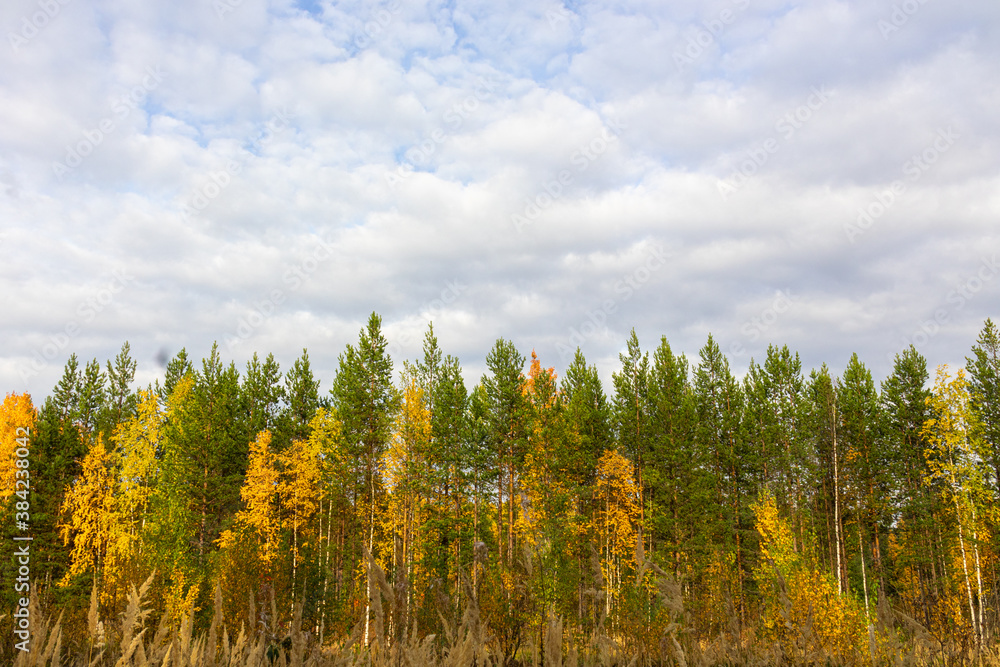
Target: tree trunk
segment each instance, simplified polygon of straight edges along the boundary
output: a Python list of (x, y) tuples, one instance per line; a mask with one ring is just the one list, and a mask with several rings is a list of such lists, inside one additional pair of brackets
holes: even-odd
[(985, 627), (983, 621), (983, 594), (981, 566), (978, 544), (978, 537), (977, 520), (974, 502), (970, 501), (972, 511), (973, 531), (973, 545), (978, 597), (978, 616), (979, 640), (981, 645), (985, 637)]
[(367, 574), (366, 579), (366, 595), (365, 618), (364, 643), (365, 648), (369, 645), (370, 616), (372, 588), (372, 572), (371, 565), (373, 558), (372, 552), (373, 546), (374, 516), (374, 474), (372, 474), (370, 484), (370, 514), (367, 556), (365, 565)]
[(836, 546), (836, 565), (838, 589), (838, 593), (843, 593), (841, 553), (842, 552), (841, 525), (839, 503), (839, 474), (837, 444), (836, 433), (836, 409), (834, 404), (831, 408), (831, 422), (833, 438), (834, 490), (834, 523)]
[(970, 619), (976, 635), (977, 645), (981, 645), (981, 634), (974, 608), (971, 584), (968, 570), (967, 557), (964, 538), (964, 528), (957, 494), (953, 495), (959, 531), (959, 538), (965, 584), (967, 595), (970, 614)]

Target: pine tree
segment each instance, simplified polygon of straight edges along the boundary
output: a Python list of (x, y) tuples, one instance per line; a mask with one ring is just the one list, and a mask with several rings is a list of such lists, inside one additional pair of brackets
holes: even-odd
[(239, 492), (246, 470), (249, 441), (245, 437), (245, 430), (239, 428), (240, 401), (239, 376), (234, 364), (224, 365), (220, 357), (217, 343), (213, 343), (209, 356), (203, 359), (201, 372), (194, 374), (195, 382), (189, 398), (171, 419), (181, 424), (180, 436), (174, 443), (191, 464), (186, 481), (189, 486), (191, 509), (199, 518), (197, 537), (197, 550), (199, 565), (207, 566), (207, 556), (221, 533), (223, 518), (235, 514), (240, 504)]
[(802, 418), (804, 382), (798, 355), (793, 356), (787, 346), (780, 348), (770, 345), (763, 365), (759, 366), (752, 360), (744, 384), (747, 400), (745, 421), (748, 436), (754, 441), (752, 447), (755, 455), (748, 462), (748, 470), (759, 486), (771, 489), (775, 495), (780, 508), (791, 520), (800, 547), (804, 531), (802, 512), (804, 503), (803, 482), (808, 466), (800, 424)]
[(524, 546), (525, 557), (533, 560), (529, 583), (537, 612), (536, 629), (540, 638), (544, 628), (546, 611), (557, 605), (560, 609), (573, 608), (580, 583), (579, 570), (574, 567), (579, 562), (574, 543), (586, 530), (580, 513), (579, 492), (572, 475), (576, 468), (579, 445), (577, 437), (566, 418), (565, 400), (558, 390), (554, 368), (544, 368), (533, 350), (526, 384), (528, 440), (522, 474), (524, 492), (521, 497), (522, 513), (517, 523), (518, 535)]
[[(520, 489), (517, 474), (523, 462), (527, 436), (525, 429), (526, 404), (524, 388), (525, 380), (523, 373), (525, 358), (519, 354), (512, 343), (503, 339), (498, 339), (487, 358), (487, 367), (491, 374), (483, 377), (482, 384), (485, 395), (490, 445), (495, 454), (495, 480), (497, 511), (497, 533), (498, 555), (501, 568), (510, 569), (514, 556), (515, 493)], [(507, 512), (505, 517), (504, 506), (505, 496)], [(504, 530), (506, 524), (506, 540)]]
[[(819, 549), (825, 557), (828, 570), (832, 572), (837, 583), (838, 594), (845, 591), (846, 566), (843, 534), (844, 530), (843, 514), (844, 494), (844, 451), (835, 384), (827, 366), (823, 364), (820, 369), (811, 371), (805, 394), (805, 411), (804, 420), (816, 461), (812, 484), (814, 500), (813, 512), (817, 517), (813, 524), (815, 533), (822, 535), (825, 548)], [(820, 519), (823, 523), (821, 530), (814, 526)]]
[(31, 482), (34, 489), (46, 489), (45, 493), (38, 494), (32, 504), (33, 547), (37, 556), (33, 561), (32, 574), (47, 586), (63, 580), (70, 565), (69, 553), (63, 548), (63, 540), (59, 526), (62, 522), (60, 515), (66, 489), (81, 473), (81, 465), (89, 450), (78, 425), (82, 378), (75, 353), (68, 360), (60, 380), (44, 402), (37, 421), (31, 444), (32, 460)]
[(238, 421), (244, 426), (241, 436), (249, 441), (256, 438), (257, 434), (265, 430), (274, 432), (279, 420), (279, 413), (284, 395), (284, 391), (280, 383), (281, 378), (280, 369), (272, 354), (269, 354), (262, 364), (256, 351), (247, 366), (243, 382), (240, 388), (240, 409), (244, 417)]
[[(352, 494), (356, 489), (356, 461), (352, 460), (342, 437), (342, 426), (334, 412), (326, 408), (318, 408), (309, 425), (308, 439), (311, 450), (318, 452), (320, 464), (320, 483), (318, 540), (319, 552), (317, 562), (318, 576), (322, 578), (322, 593), (318, 594), (317, 628), (321, 644), (325, 633), (328, 614), (332, 621), (346, 621), (347, 617), (339, 618), (329, 612), (344, 608), (354, 597), (351, 560), (353, 552), (349, 536), (358, 534), (363, 528), (352, 502)], [(325, 543), (323, 532), (325, 526)]]
[(193, 365), (184, 347), (167, 364), (165, 374), (164, 385), (160, 388), (157, 379), (157, 387), (162, 401), (166, 402), (173, 392), (176, 385), (182, 378), (195, 372)]
[(699, 551), (704, 551), (707, 538), (700, 529), (700, 510), (712, 502), (715, 495), (710, 462), (695, 444), (695, 404), (689, 378), (688, 361), (683, 355), (675, 356), (664, 336), (654, 353), (649, 375), (650, 435), (650, 463), (647, 475), (652, 518), (647, 557), (653, 559), (662, 551), (662, 560), (675, 576), (681, 576), (682, 563), (689, 558), (688, 550), (697, 543)]
[(135, 414), (139, 399), (137, 394), (130, 388), (135, 378), (137, 363), (130, 356), (130, 346), (126, 340), (116, 358), (113, 366), (110, 361), (106, 362), (106, 374), (107, 382), (106, 407), (101, 419), (101, 432), (107, 437), (112, 436), (117, 426), (131, 419)]
[(593, 482), (597, 463), (604, 451), (612, 447), (611, 409), (599, 378), (596, 366), (588, 366), (582, 353), (578, 347), (573, 361), (567, 369), (560, 386), (566, 407), (566, 419), (576, 436), (579, 446), (578, 453), (571, 458), (575, 465), (570, 472), (578, 485), (582, 487), (590, 486)]
[(897, 520), (895, 535), (900, 545), (897, 567), (900, 571), (909, 573), (909, 588), (916, 586), (910, 597), (912, 615), (921, 619), (926, 627), (933, 627), (933, 613), (940, 569), (937, 551), (939, 524), (935, 517), (938, 501), (922, 481), (928, 474), (924, 452), (927, 446), (922, 433), (929, 414), (927, 404), (930, 391), (925, 388), (929, 376), (924, 358), (912, 345), (900, 354), (895, 355), (893, 371), (881, 386), (881, 405), (883, 438), (895, 483), (891, 498)]
[(284, 395), (287, 402), (283, 423), (285, 423), (284, 429), (289, 431), (287, 439), (308, 437), (309, 426), (321, 404), (319, 396), (319, 382), (313, 375), (307, 350), (303, 348), (302, 355), (295, 361), (285, 377)]
[[(597, 502), (594, 496), (598, 463), (605, 451), (614, 448), (612, 433), (612, 409), (602, 387), (596, 366), (589, 366), (578, 347), (560, 385), (563, 406), (563, 418), (570, 435), (567, 439), (569, 449), (565, 457), (565, 476), (571, 484), (572, 520), (566, 528), (567, 539), (572, 541), (567, 550), (569, 558), (573, 559), (571, 575), (576, 577), (575, 603), (576, 617), (580, 620), (598, 618), (597, 601), (586, 592), (598, 589), (590, 563), (592, 546), (591, 541)], [(570, 562), (563, 567), (570, 568)]]
[[(387, 342), (381, 332), (381, 318), (372, 312), (366, 328), (361, 330), (357, 348), (349, 344), (339, 359), (339, 365), (331, 393), (333, 404), (342, 425), (342, 436), (350, 454), (358, 461), (361, 473), (360, 492), (364, 494), (365, 536), (365, 549), (375, 557), (376, 514), (384, 498), (384, 455), (391, 437), (393, 419), (398, 405), (398, 397), (392, 382), (392, 362), (386, 352)], [(368, 644), (371, 590), (371, 577), (367, 581), (364, 641)]]
[(890, 492), (884, 472), (889, 462), (885, 457), (886, 451), (880, 441), (881, 418), (878, 395), (871, 374), (854, 353), (851, 358), (837, 387), (837, 401), (840, 413), (839, 436), (845, 448), (844, 468), (850, 501), (858, 533), (853, 543), (859, 545), (858, 556), (861, 563), (861, 590), (868, 610), (870, 597), (868, 588), (865, 544), (870, 543), (880, 591), (884, 591), (882, 559), (882, 537), (888, 529), (889, 508), (886, 503)]
[(450, 355), (444, 356), (438, 345), (433, 326), (429, 324), (424, 343), (424, 358), (415, 365), (415, 375), (423, 390), (424, 402), (429, 413), (431, 430), (427, 451), (423, 453), (429, 481), (434, 495), (434, 501), (429, 509), (434, 515), (427, 520), (439, 536), (436, 563), (433, 568), (446, 583), (455, 601), (455, 612), (461, 612), (462, 589), (460, 575), (464, 563), (472, 554), (472, 520), (467, 515), (470, 449), (468, 439), (468, 396), (458, 359)]
[[(741, 430), (744, 408), (743, 392), (731, 372), (728, 361), (710, 334), (705, 346), (700, 350), (700, 362), (694, 374), (694, 396), (697, 418), (695, 437), (698, 458), (708, 463), (704, 483), (716, 491), (706, 502), (701, 530), (704, 537), (701, 541), (702, 551), (695, 560), (702, 575), (715, 570), (727, 579), (724, 585), (733, 588), (725, 594), (736, 600), (742, 595), (745, 533), (749, 529), (740, 521), (747, 511), (751, 477), (746, 463), (753, 460), (753, 454), (749, 452)], [(723, 600), (709, 600), (708, 604), (718, 606)]]
[(72, 353), (65, 366), (63, 375), (53, 391), (53, 400), (58, 409), (58, 417), (64, 422), (74, 423), (79, 419), (81, 395), (80, 397), (82, 379), (76, 354)]
[(648, 354), (642, 353), (636, 333), (633, 329), (627, 342), (627, 353), (619, 354), (619, 359), (622, 365), (621, 370), (613, 375), (613, 384), (615, 389), (614, 404), (615, 429), (619, 450), (633, 462), (633, 476), (638, 486), (640, 518), (640, 530), (646, 532), (646, 494), (644, 472), (647, 464), (649, 441), (649, 363)]
[(99, 420), (105, 411), (106, 393), (106, 378), (96, 357), (86, 365), (80, 384), (78, 411), (78, 423), (81, 434), (85, 441), (89, 441), (99, 426)]
[(966, 357), (971, 406), (982, 436), (987, 448), (987, 455), (992, 466), (993, 488), (996, 498), (1000, 500), (1000, 333), (991, 319), (987, 319), (975, 345), (972, 349), (973, 357)]
[(499, 558), (502, 553), (499, 525), (492, 535), (487, 531), (490, 496), (490, 488), (499, 488), (499, 476), (493, 473), (499, 469), (498, 448), (492, 440), (489, 399), (483, 384), (477, 384), (469, 394), (467, 420), (467, 454), (465, 458), (472, 495), (472, 540), (474, 552), (471, 573), (473, 594), (478, 601), (485, 561), (491, 552)]

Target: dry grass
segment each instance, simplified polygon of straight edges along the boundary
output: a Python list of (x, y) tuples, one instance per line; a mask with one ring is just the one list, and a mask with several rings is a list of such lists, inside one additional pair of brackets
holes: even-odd
[[(152, 629), (144, 600), (153, 580), (153, 575), (138, 589), (132, 588), (125, 611), (116, 622), (106, 623), (98, 617), (97, 590), (93, 591), (87, 621), (87, 637), (68, 648), (62, 631), (62, 619), (45, 618), (35, 599), (31, 601), (31, 618), (44, 620), (34, 626), (31, 653), (18, 652), (13, 667), (503, 667), (503, 660), (495, 639), (481, 621), (476, 604), (469, 604), (457, 626), (441, 614), (442, 634), (421, 637), (415, 628), (395, 627), (393, 619), (400, 619), (404, 597), (390, 586), (378, 565), (369, 559), (372, 596), (368, 646), (364, 645), (361, 622), (341, 645), (321, 647), (310, 634), (302, 630), (301, 604), (296, 606), (285, 637), (278, 639), (273, 635), (241, 627), (235, 638), (230, 636), (223, 619), (221, 595), (216, 591), (213, 617), (208, 631), (193, 637), (194, 618), (189, 614), (175, 623), (165, 617)], [(881, 603), (873, 627), (870, 655), (841, 655), (816, 646), (809, 623), (788, 627), (787, 641), (764, 645), (746, 641), (729, 630), (712, 637), (697, 637), (686, 629), (687, 619), (679, 583), (648, 561), (641, 566), (655, 572), (659, 602), (670, 616), (657, 646), (641, 648), (629, 654), (605, 629), (603, 618), (589, 638), (582, 642), (564, 628), (562, 618), (550, 617), (540, 637), (529, 641), (509, 663), (521, 667), (683, 667), (801, 665), (971, 666), (1000, 667), (1000, 657), (995, 651), (944, 641), (928, 633), (918, 622)]]

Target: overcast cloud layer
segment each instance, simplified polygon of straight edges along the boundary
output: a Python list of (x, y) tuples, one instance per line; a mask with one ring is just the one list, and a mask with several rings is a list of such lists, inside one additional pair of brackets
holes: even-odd
[(838, 373), (854, 351), (882, 379), (895, 353), (913, 341), (931, 364), (962, 364), (986, 317), (1000, 315), (1000, 5), (994, 0), (791, 0), (729, 0), (653, 2), (347, 2), (260, 0), (6, 0), (0, 7), (0, 275), (3, 303), (0, 387), (49, 395), (68, 356), (109, 359), (129, 340), (143, 386), (162, 373), (161, 360), (184, 347), (199, 360), (215, 340), (241, 370), (253, 352), (273, 352), (285, 370), (305, 346), (327, 391), (340, 354), (374, 310), (381, 314), (396, 366), (417, 356), (430, 319), (445, 352), (460, 357), (471, 385), (484, 370), (486, 353), (500, 336), (562, 372), (578, 345), (607, 381), (632, 327), (647, 350), (663, 337), (693, 360), (712, 332), (739, 375), (774, 342), (800, 352), (806, 371), (825, 362)]

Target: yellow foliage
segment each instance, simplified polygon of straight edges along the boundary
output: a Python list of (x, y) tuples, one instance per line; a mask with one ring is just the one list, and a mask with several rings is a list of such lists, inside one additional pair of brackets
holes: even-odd
[(414, 481), (415, 473), (425, 464), (421, 456), (429, 450), (432, 433), (430, 410), (426, 406), (424, 390), (416, 385), (416, 380), (411, 378), (403, 388), (401, 409), (397, 416), (392, 439), (385, 455), (386, 461), (387, 486), (394, 491), (399, 487)]
[(640, 514), (638, 502), (638, 489), (632, 473), (634, 465), (615, 450), (606, 450), (598, 462), (597, 471), (597, 486), (596, 497), (600, 502), (595, 517), (598, 523), (598, 530), (602, 537), (602, 543), (606, 545), (612, 555), (618, 558), (630, 558), (634, 553), (636, 530)]
[(637, 485), (632, 476), (633, 464), (615, 450), (606, 450), (598, 462), (595, 498), (597, 506), (594, 516), (595, 533), (599, 536), (602, 556), (601, 563), (602, 574), (609, 594), (606, 599), (606, 612), (617, 601), (626, 572), (636, 569), (635, 550), (640, 513)]
[(163, 418), (155, 395), (144, 391), (140, 397), (139, 412), (134, 418), (118, 426), (113, 437), (116, 449), (109, 451), (100, 435), (83, 460), (81, 474), (70, 486), (63, 501), (59, 530), (65, 544), (72, 544), (69, 567), (61, 583), (66, 584), (75, 576), (91, 570), (102, 583), (101, 601), (112, 605), (126, 597), (131, 586), (149, 574), (143, 568), (139, 558), (142, 545), (139, 535), (158, 470), (156, 451), (159, 444)]
[(152, 392), (142, 390), (139, 394), (138, 410), (136, 416), (116, 428), (113, 437), (116, 446), (114, 454), (118, 472), (118, 500), (123, 519), (127, 521), (127, 538), (133, 538), (137, 535), (143, 517), (146, 513), (158, 472), (159, 466), (156, 456), (160, 442), (165, 415), (161, 411), (158, 399)]
[(293, 531), (293, 556), (297, 561), (302, 541), (308, 534), (305, 530), (318, 509), (320, 480), (320, 454), (317, 441), (295, 439), (278, 458), (282, 469), (277, 487), (278, 498), (284, 511), (283, 525)]
[(189, 619), (200, 609), (195, 604), (199, 593), (200, 585), (198, 581), (189, 582), (185, 573), (180, 567), (171, 576), (172, 583), (165, 595), (165, 614), (176, 624), (178, 619)]
[(756, 528), (761, 537), (761, 553), (762, 559), (773, 564), (780, 574), (786, 577), (790, 574), (792, 565), (798, 561), (798, 556), (795, 552), (793, 536), (786, 522), (779, 517), (778, 510), (773, 497), (769, 493), (762, 496), (756, 503), (751, 505), (756, 518)]
[[(279, 478), (279, 474), (275, 464), (275, 455), (270, 451), (271, 433), (265, 430), (259, 433), (250, 447), (247, 473), (240, 494), (246, 507), (237, 514), (237, 523), (246, 526), (256, 533), (260, 543), (259, 560), (266, 567), (270, 567), (275, 561), (278, 555), (280, 523), (278, 513), (276, 490)], [(219, 539), (220, 547), (230, 548), (237, 538), (237, 532), (228, 530), (223, 532)]]
[(429, 547), (425, 543), (435, 540), (426, 526), (429, 491), (427, 481), (430, 470), (427, 455), (430, 451), (432, 436), (431, 412), (428, 408), (425, 391), (418, 384), (415, 377), (408, 376), (403, 380), (401, 408), (396, 416), (391, 443), (385, 454), (386, 479), (389, 492), (387, 509), (382, 519), (382, 539), (377, 542), (378, 561), (383, 570), (390, 572), (402, 568), (406, 579), (411, 582), (419, 604), (422, 592), (427, 587), (429, 574), (420, 563)]
[(70, 566), (61, 583), (67, 584), (72, 577), (93, 568), (95, 573), (99, 573), (114, 531), (118, 524), (117, 517), (114, 483), (109, 466), (109, 455), (100, 435), (83, 459), (81, 476), (75, 480), (66, 493), (61, 510), (63, 519), (59, 526), (61, 535), (66, 545), (73, 543)]
[(159, 471), (159, 463), (156, 456), (161, 442), (162, 430), (165, 418), (156, 395), (147, 391), (140, 391), (137, 415), (116, 427), (113, 437), (115, 448), (108, 456), (108, 467), (113, 476), (112, 484), (115, 501), (106, 555), (103, 565), (105, 581), (105, 599), (114, 602), (127, 598), (131, 586), (139, 584), (148, 574), (141, 563), (142, 543), (140, 536)]
[(863, 606), (851, 596), (840, 593), (835, 578), (828, 572), (821, 570), (815, 561), (795, 552), (791, 532), (786, 523), (779, 515), (773, 496), (765, 492), (752, 507), (756, 517), (756, 528), (761, 537), (762, 564), (757, 568), (756, 576), (761, 586), (764, 607), (763, 628), (765, 641), (779, 640), (786, 652), (792, 655), (803, 655), (819, 650), (829, 653), (866, 661), (869, 655), (867, 624)]
[(341, 423), (337, 418), (335, 412), (320, 407), (310, 422), (308, 439), (312, 448), (319, 452), (324, 461), (331, 458), (342, 457), (343, 448), (341, 439), (342, 427)]
[(933, 394), (927, 398), (927, 404), (931, 409), (931, 417), (924, 422), (921, 433), (929, 445), (925, 455), (929, 472), (927, 483), (943, 480), (942, 492), (947, 500), (952, 500), (954, 496), (967, 496), (972, 493), (981, 492), (984, 486), (983, 470), (976, 462), (986, 460), (988, 455), (973, 413), (970, 407), (970, 398), (964, 369), (959, 368), (954, 379), (949, 376), (946, 364), (938, 367)]
[(0, 407), (0, 503), (10, 497), (16, 490), (16, 478), (15, 452), (19, 448), (28, 446), (28, 438), (35, 422), (36, 413), (33, 407), (30, 394), (9, 393)]

